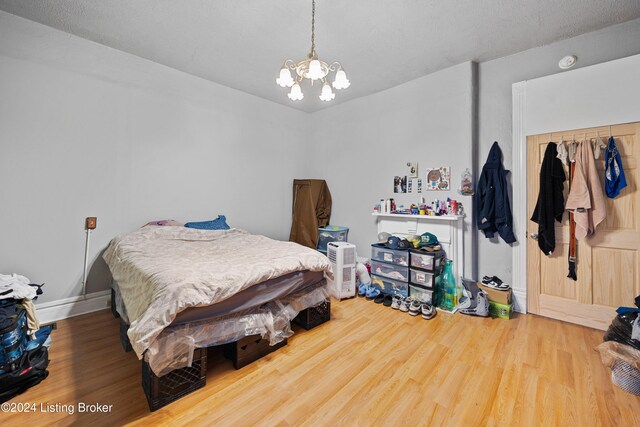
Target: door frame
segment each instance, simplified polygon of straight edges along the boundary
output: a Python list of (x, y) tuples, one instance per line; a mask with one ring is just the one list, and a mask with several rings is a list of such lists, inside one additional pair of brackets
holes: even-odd
[[(637, 71), (640, 67), (640, 54), (620, 59), (531, 80), (512, 84), (512, 170), (513, 198), (513, 226), (517, 241), (513, 246), (512, 257), (512, 286), (515, 305), (515, 310), (523, 313), (527, 313), (527, 247), (526, 243), (528, 222), (527, 201), (527, 135), (534, 135), (572, 129), (588, 128), (640, 121), (640, 81), (637, 77)], [(603, 108), (599, 101), (608, 103), (609, 108)]]

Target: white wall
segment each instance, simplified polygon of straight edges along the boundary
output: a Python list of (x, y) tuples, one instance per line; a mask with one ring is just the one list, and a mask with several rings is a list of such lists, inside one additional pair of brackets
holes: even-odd
[(151, 220), (171, 218), (182, 221), (211, 219), (220, 214), (226, 214), (230, 225), (286, 240), (290, 228), (292, 179), (302, 175), (303, 138), (309, 115), (5, 13), (0, 13), (0, 199), (3, 205), (0, 211), (0, 273), (18, 272), (37, 282), (47, 282), (41, 303), (76, 296), (80, 294), (85, 233), (83, 228), (85, 216), (98, 216), (98, 227), (93, 234), (90, 257), (93, 268), (88, 286), (89, 293), (108, 288), (108, 277), (99, 255), (113, 236), (130, 231)]
[[(455, 190), (460, 182), (460, 177), (465, 168), (472, 168), (473, 126), (473, 64), (465, 63), (423, 77), (379, 93), (347, 102), (312, 114), (312, 151), (314, 159), (310, 164), (313, 177), (326, 179), (333, 197), (333, 208), (331, 223), (350, 227), (349, 240), (357, 246), (360, 255), (370, 257), (370, 244), (375, 241), (377, 233), (374, 219), (371, 215), (374, 204), (382, 198), (394, 197), (398, 203), (410, 204), (424, 197), (428, 201), (450, 197), (462, 202), (469, 214), (465, 220), (465, 271), (470, 275), (473, 262), (470, 226), (472, 210), (471, 197), (460, 196)], [(419, 175), (424, 180), (426, 167), (451, 166), (453, 191), (425, 191), (421, 194), (393, 194), (393, 176), (407, 174), (407, 161), (418, 161)]]
[[(640, 18), (628, 22), (506, 57), (479, 64), (479, 141), (476, 171), (479, 173), (493, 141), (498, 140), (503, 151), (505, 168), (512, 169), (512, 84), (521, 81), (561, 72), (557, 65), (558, 61), (565, 55), (574, 54), (578, 56), (578, 62), (575, 69), (640, 53)], [(489, 275), (497, 275), (510, 283), (515, 283), (520, 279), (512, 277), (512, 247), (497, 239), (487, 239), (477, 231), (477, 242), (478, 276)], [(601, 103), (606, 108), (607, 99), (592, 100)], [(518, 235), (518, 239), (522, 242), (524, 236)]]
[[(310, 115), (269, 102), (0, 11), (0, 197), (4, 205), (0, 212), (0, 272), (19, 272), (48, 286), (43, 302), (79, 295), (84, 243), (83, 221), (86, 216), (99, 216), (90, 256), (93, 264), (89, 292), (106, 288), (104, 265), (99, 263), (99, 253), (113, 236), (132, 230), (150, 219), (205, 220), (224, 212), (232, 225), (286, 240), (290, 223), (291, 179), (308, 177), (327, 179), (335, 200), (332, 223), (350, 226), (350, 238), (365, 255), (376, 230), (370, 211), (377, 199), (393, 196), (390, 179), (395, 175), (404, 175), (406, 161), (419, 161), (421, 178), (427, 166), (450, 164), (454, 186), (458, 185), (462, 169), (475, 166), (477, 176), (492, 142), (498, 139), (505, 155), (505, 166), (511, 169), (511, 83), (558, 72), (557, 60), (566, 54), (578, 54), (580, 67), (640, 53), (640, 19), (479, 65), (479, 141), (475, 142), (474, 64), (464, 64)], [(478, 276), (491, 273), (511, 280), (511, 246), (470, 233), (466, 245), (467, 276), (478, 261)], [(467, 232), (471, 224), (471, 199), (452, 194), (467, 207)], [(406, 204), (414, 197), (395, 197)], [(435, 192), (422, 194), (429, 199), (436, 197)], [(245, 163), (247, 172), (238, 169)]]

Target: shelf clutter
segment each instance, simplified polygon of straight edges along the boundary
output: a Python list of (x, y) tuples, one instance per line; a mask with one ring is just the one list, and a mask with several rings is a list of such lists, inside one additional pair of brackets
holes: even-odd
[(433, 216), (437, 217), (444, 216), (464, 217), (464, 209), (462, 203), (452, 199), (440, 200), (436, 199), (429, 204), (425, 203), (425, 199), (421, 198), (420, 202), (412, 204), (407, 208), (403, 205), (397, 206), (393, 197), (386, 200), (381, 199), (379, 203), (374, 206), (373, 213), (378, 214), (416, 215), (427, 216)]

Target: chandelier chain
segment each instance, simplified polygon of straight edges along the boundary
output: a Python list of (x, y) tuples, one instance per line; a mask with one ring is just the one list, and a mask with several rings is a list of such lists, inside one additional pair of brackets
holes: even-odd
[(312, 23), (311, 30), (312, 28), (311, 35), (311, 52), (312, 56), (315, 56), (315, 0), (312, 0)]

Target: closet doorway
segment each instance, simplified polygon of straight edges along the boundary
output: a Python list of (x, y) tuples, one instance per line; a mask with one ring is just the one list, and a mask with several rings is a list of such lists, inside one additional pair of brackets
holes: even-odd
[[(577, 281), (568, 278), (569, 223), (566, 211), (562, 223), (556, 223), (556, 249), (550, 257), (542, 254), (533, 236), (538, 232), (538, 225), (529, 219), (527, 223), (527, 303), (529, 312), (543, 316), (605, 330), (615, 315), (615, 309), (620, 306), (633, 306), (633, 298), (640, 294), (640, 192), (636, 189), (639, 181), (638, 163), (640, 156), (640, 122), (527, 136), (527, 212), (530, 219), (535, 207), (539, 189), (539, 172), (547, 142), (590, 140), (593, 144), (598, 136), (606, 143), (610, 133), (614, 136), (621, 158), (628, 185), (615, 200), (606, 198), (607, 210), (607, 219), (598, 226), (594, 235), (577, 242)], [(604, 190), (604, 149), (596, 163)], [(565, 184), (565, 202), (568, 189), (568, 170), (565, 165), (567, 180)]]

